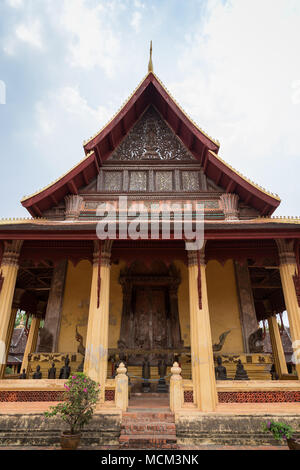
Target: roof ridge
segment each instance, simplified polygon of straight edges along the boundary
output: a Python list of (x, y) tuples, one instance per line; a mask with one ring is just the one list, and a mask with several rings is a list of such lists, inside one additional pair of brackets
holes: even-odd
[(155, 77), (160, 84), (164, 89), (180, 110), (199, 131), (212, 141), (219, 147), (220, 147), (220, 142), (216, 139), (211, 136), (196, 123), (177, 101), (168, 89), (157, 75), (153, 72), (152, 72)]
[(103, 131), (113, 120), (131, 99), (142, 84), (145, 80), (151, 73), (154, 75), (154, 73), (150, 71), (143, 78), (138, 84), (131, 94), (129, 96), (118, 109), (112, 116), (102, 127), (99, 131), (86, 140), (82, 141), (84, 146), (89, 143)]

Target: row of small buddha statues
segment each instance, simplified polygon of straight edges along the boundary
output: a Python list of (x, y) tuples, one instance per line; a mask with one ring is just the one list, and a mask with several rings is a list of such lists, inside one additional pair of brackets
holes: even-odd
[[(69, 377), (71, 372), (71, 368), (69, 364), (70, 362), (68, 355), (67, 355), (65, 359), (65, 363), (63, 367), (61, 368), (59, 373), (59, 377), (56, 377), (56, 369), (54, 361), (52, 364), (52, 366), (48, 371), (48, 379), (57, 379), (55, 378), (64, 379), (68, 379)], [(33, 373), (32, 378), (33, 379), (42, 379), (42, 373), (40, 369), (40, 366), (38, 365), (35, 372)], [(25, 379), (27, 378), (27, 374), (25, 369), (24, 368), (20, 376), (20, 379)]]
[[(217, 356), (217, 365), (215, 368), (215, 372), (216, 380), (232, 380), (227, 377), (227, 372), (226, 368), (222, 364), (222, 360), (221, 356)], [(233, 380), (249, 380), (248, 374), (247, 373), (241, 361), (242, 360), (238, 360), (236, 368), (236, 371), (235, 376)]]

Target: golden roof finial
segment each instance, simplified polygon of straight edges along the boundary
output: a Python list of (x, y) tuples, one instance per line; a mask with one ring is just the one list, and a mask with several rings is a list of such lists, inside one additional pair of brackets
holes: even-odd
[(148, 72), (153, 72), (153, 68), (152, 55), (152, 41), (151, 39), (150, 46), (150, 56), (148, 66)]

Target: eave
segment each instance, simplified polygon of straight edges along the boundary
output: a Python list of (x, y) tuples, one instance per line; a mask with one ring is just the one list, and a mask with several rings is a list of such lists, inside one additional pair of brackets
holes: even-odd
[[(32, 220), (0, 221), (0, 240), (12, 239), (35, 240), (97, 240), (96, 227), (99, 221), (91, 221), (87, 222), (77, 221), (72, 222), (68, 221), (53, 221), (42, 219), (34, 219)], [(231, 222), (221, 221), (205, 221), (205, 240), (240, 240), (269, 239), (285, 238), (300, 239), (300, 219), (268, 219), (260, 218), (258, 219)]]

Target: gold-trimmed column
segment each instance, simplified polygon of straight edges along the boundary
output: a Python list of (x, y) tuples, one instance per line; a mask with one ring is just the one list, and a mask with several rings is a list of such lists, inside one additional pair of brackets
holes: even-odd
[(25, 349), (21, 369), (21, 373), (24, 368), (27, 372), (28, 362), (28, 355), (36, 351), (38, 338), (39, 330), (41, 319), (45, 311), (46, 303), (44, 302), (39, 302), (37, 309), (37, 314), (33, 316), (31, 322), (28, 336)]
[(283, 347), (282, 343), (278, 324), (276, 314), (272, 315), (267, 318), (271, 343), (272, 347), (272, 351), (274, 360), (275, 369), (280, 379), (283, 374), (288, 374), (287, 366)]
[(84, 368), (84, 372), (94, 380), (100, 383), (100, 403), (104, 403), (105, 399), (105, 386), (107, 375), (108, 345), (109, 317), (110, 272), (110, 258), (112, 241), (107, 240), (102, 243), (99, 267), (99, 245), (98, 241), (95, 242), (94, 251), (93, 268), (90, 301), (88, 324), (86, 344), (86, 350)]
[(294, 277), (298, 275), (296, 259), (294, 248), (294, 240), (284, 239), (278, 239), (276, 242), (279, 250), (280, 268), (280, 273), (285, 303), (288, 315), (290, 329), (292, 341), (294, 345), (294, 354), (299, 362), (296, 366), (299, 381), (300, 379), (300, 310), (295, 288)]
[(10, 336), (12, 323), (12, 310), (14, 294), (19, 264), (19, 256), (23, 242), (22, 240), (4, 241), (4, 251), (0, 271), (3, 282), (0, 294), (0, 379), (3, 378), (5, 370), (7, 353), (9, 349)]
[[(189, 283), (190, 321), (192, 374), (194, 395), (194, 402), (199, 410), (207, 412), (215, 410), (218, 401), (214, 368), (210, 319), (208, 303), (204, 249), (199, 252), (200, 272), (200, 279), (198, 284), (198, 255), (197, 251), (187, 251), (188, 261)], [(199, 295), (201, 299), (199, 303)]]

